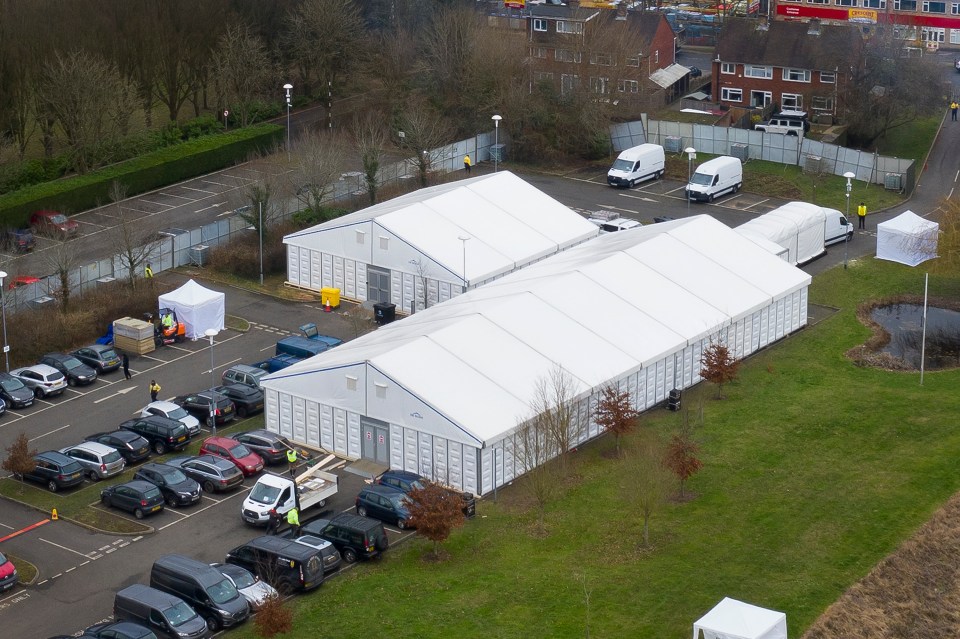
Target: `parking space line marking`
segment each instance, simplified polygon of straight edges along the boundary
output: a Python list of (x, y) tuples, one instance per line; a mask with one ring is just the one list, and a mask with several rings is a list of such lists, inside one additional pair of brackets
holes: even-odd
[(38, 537), (39, 540), (59, 548), (73, 553), (85, 558), (88, 558), (88, 555), (48, 540)]
[(13, 538), (50, 522), (52, 520), (46, 519), (37, 522), (0, 538), (0, 543)]
[(141, 355), (141, 357), (155, 361), (163, 363), (165, 361), (163, 360), (146, 355)]
[(60, 577), (64, 573), (59, 573), (55, 575), (53, 575), (50, 579), (52, 580)]
[(44, 584), (48, 582), (49, 581), (48, 579), (44, 579), (44, 580), (38, 583), (37, 585), (39, 586)]
[(103, 555), (98, 553), (94, 554), (95, 553), (91, 553), (89, 556), (91, 561), (94, 561), (98, 559), (103, 557)]
[(140, 536), (135, 537), (130, 541), (135, 542), (136, 542), (142, 539), (143, 537), (142, 535)]
[(64, 574), (70, 573), (78, 567), (74, 566), (64, 571)]
[(83, 562), (80, 564), (78, 565), (81, 567), (90, 563), (91, 563), (91, 560), (87, 559), (89, 560)]
[(148, 200), (145, 198), (141, 198), (141, 201), (148, 203), (153, 205), (166, 207), (168, 209), (176, 208), (176, 206), (174, 205)]
[(178, 347), (171, 344), (166, 346), (170, 347), (169, 348), (177, 350), (182, 352), (189, 353), (193, 353), (196, 351), (192, 351), (182, 348), (183, 347)]
[(29, 439), (28, 441), (31, 442), (46, 436), (52, 434), (70, 427), (70, 423), (66, 425)]
[(189, 202), (196, 202), (196, 199), (167, 192), (162, 192), (162, 190), (159, 194), (164, 196), (177, 198), (185, 200)]
[(182, 187), (188, 190), (195, 191), (201, 193), (206, 193), (212, 195), (216, 194), (218, 192), (209, 190), (196, 188), (186, 185), (182, 185)]
[(36, 400), (35, 398), (35, 403), (42, 403), (47, 405), (48, 406), (53, 406), (54, 404), (48, 401), (44, 398), (37, 398)]
[(6, 524), (2, 522), (0, 522), (0, 526), (2, 526), (11, 530), (13, 530), (13, 527)]
[(114, 548), (109, 548), (106, 552), (105, 554), (109, 554), (114, 552), (118, 549)]

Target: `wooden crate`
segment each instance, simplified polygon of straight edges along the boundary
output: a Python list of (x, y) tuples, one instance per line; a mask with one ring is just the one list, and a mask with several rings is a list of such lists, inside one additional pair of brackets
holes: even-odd
[(154, 327), (152, 323), (128, 317), (116, 319), (113, 323), (113, 330), (115, 338), (121, 336), (137, 341), (141, 341), (147, 339), (153, 339), (154, 333)]
[(155, 342), (152, 333), (149, 339), (136, 340), (122, 335), (118, 335), (114, 333), (114, 345), (116, 349), (129, 353), (133, 353), (141, 355), (155, 351)]

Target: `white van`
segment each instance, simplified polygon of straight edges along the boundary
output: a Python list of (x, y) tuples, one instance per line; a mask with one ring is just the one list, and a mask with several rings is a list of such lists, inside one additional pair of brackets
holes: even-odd
[(665, 168), (665, 158), (663, 146), (647, 143), (624, 150), (618, 157), (608, 172), (607, 180), (609, 185), (616, 186), (632, 187), (642, 181), (649, 179), (658, 179), (663, 176)]
[(839, 210), (834, 209), (824, 208), (825, 217), (824, 242), (825, 246), (846, 241), (849, 239), (852, 240), (854, 231), (853, 226)]
[(728, 193), (736, 193), (742, 186), (742, 165), (740, 159), (729, 156), (721, 156), (701, 164), (696, 170), (686, 188), (686, 196), (692, 200), (712, 202), (716, 197)]

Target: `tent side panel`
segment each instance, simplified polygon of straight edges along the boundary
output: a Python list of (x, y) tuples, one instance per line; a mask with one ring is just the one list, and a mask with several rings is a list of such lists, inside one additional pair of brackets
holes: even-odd
[(446, 439), (441, 437), (435, 437), (433, 440), (433, 464), (434, 472), (433, 479), (448, 486), (450, 482), (449, 466), (447, 456), (447, 448), (448, 443)]
[(305, 435), (305, 440), (308, 446), (317, 448), (321, 448), (320, 437), (320, 406), (317, 402), (308, 400), (305, 407), (306, 412)]
[(404, 428), (395, 424), (390, 423), (389, 428), (390, 445), (389, 456), (389, 460), (390, 468), (399, 469), (404, 469), (403, 459), (404, 443)]
[(404, 459), (400, 469), (412, 472), (416, 472), (419, 467), (417, 456), (417, 436), (416, 431), (408, 428), (403, 432), (404, 452)]
[(458, 442), (448, 442), (447, 450), (449, 467), (448, 476), (450, 486), (460, 487), (461, 489), (466, 490), (463, 481), (463, 463), (464, 445)]
[(264, 414), (265, 424), (265, 428), (275, 433), (279, 433), (279, 392), (272, 389), (265, 389), (265, 409)]
[(333, 265), (333, 260), (331, 255), (327, 253), (321, 253), (321, 283), (328, 283), (333, 287), (342, 288), (341, 283), (336, 282), (334, 278)]
[(347, 431), (347, 440), (348, 444), (346, 452), (347, 457), (355, 459), (359, 459), (362, 453), (361, 442), (361, 436), (360, 414), (353, 412), (347, 412), (347, 419), (346, 423)]
[(334, 411), (332, 407), (328, 405), (320, 405), (320, 447), (329, 451), (334, 451), (336, 448), (334, 434)]
[(278, 432), (285, 437), (293, 438), (292, 410), (292, 399), (290, 395), (286, 394), (280, 394), (278, 400), (279, 415)]
[(463, 473), (462, 490), (480, 494), (479, 489), (479, 475), (478, 460), (480, 449), (471, 446), (463, 445)]
[(310, 288), (314, 290), (318, 290), (323, 287), (322, 272), (322, 255), (320, 251), (312, 250), (310, 252)]
[(410, 312), (412, 306), (416, 301), (416, 278), (413, 274), (405, 273), (402, 276), (401, 301), (399, 305), (399, 310), (406, 312)]
[(345, 410), (337, 408), (333, 408), (334, 422), (334, 451), (340, 454), (347, 454), (348, 448), (347, 413)]
[(431, 479), (435, 478), (435, 469), (433, 463), (433, 438), (430, 434), (417, 431), (418, 449), (418, 459), (419, 467), (418, 474)]
[(292, 425), (293, 437), (294, 441), (307, 442), (305, 429), (306, 423), (306, 402), (303, 398), (297, 397), (292, 397)]
[(292, 245), (287, 245), (287, 280), (292, 284), (299, 285), (299, 269), (298, 265), (299, 261), (299, 247)]

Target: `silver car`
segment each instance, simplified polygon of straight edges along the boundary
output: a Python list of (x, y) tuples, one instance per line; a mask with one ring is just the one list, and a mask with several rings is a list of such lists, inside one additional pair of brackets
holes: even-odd
[(194, 437), (200, 433), (200, 425), (199, 420), (180, 406), (171, 402), (165, 401), (155, 401), (147, 405), (141, 412), (141, 417), (147, 417), (151, 415), (157, 415), (180, 421), (186, 426), (190, 437)]
[(125, 461), (117, 450), (108, 446), (95, 442), (84, 442), (61, 449), (61, 453), (76, 460), (83, 466), (85, 474), (93, 482), (120, 474), (125, 469)]
[(10, 374), (18, 379), (31, 390), (37, 399), (61, 394), (67, 387), (67, 380), (61, 372), (51, 366), (44, 364), (37, 364), (12, 370)]
[(231, 564), (212, 563), (211, 566), (217, 569), (232, 582), (239, 592), (247, 601), (252, 611), (258, 611), (270, 597), (279, 596), (276, 589), (242, 567)]

